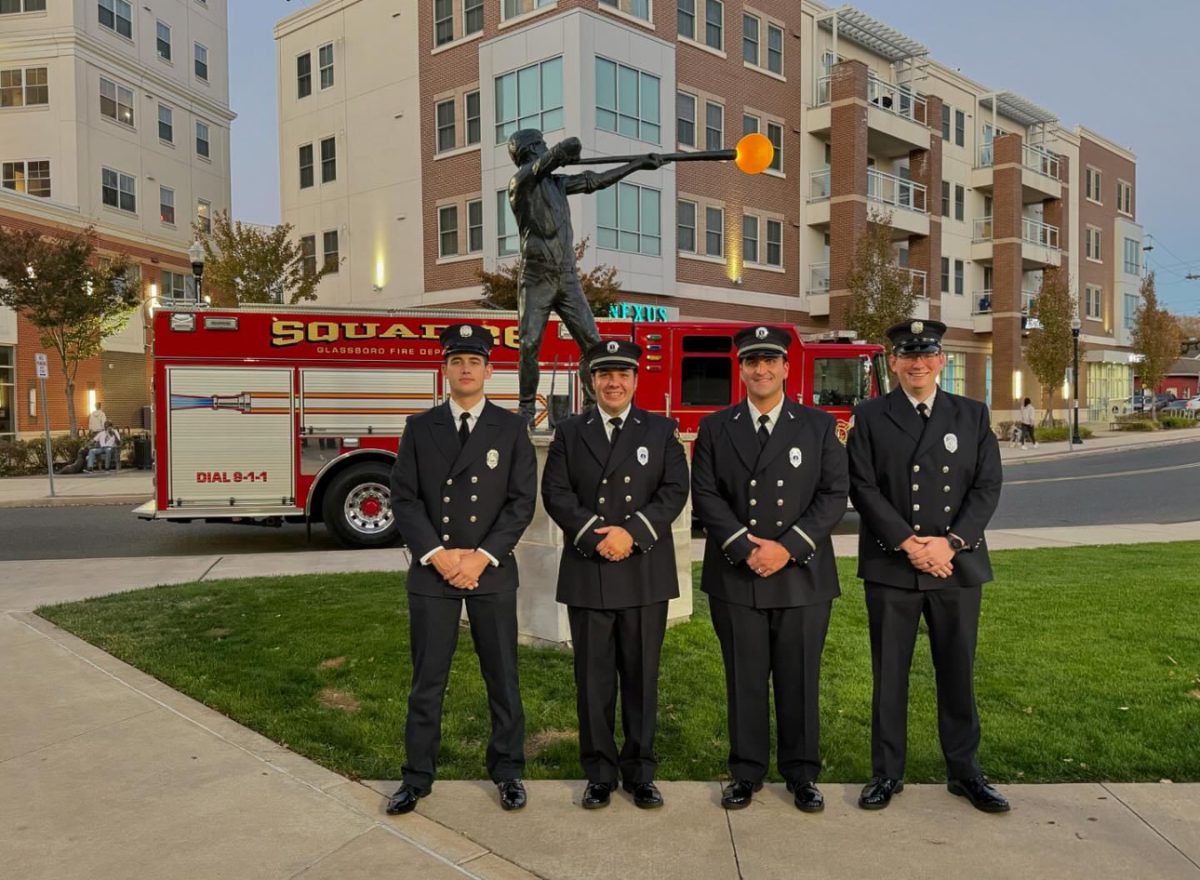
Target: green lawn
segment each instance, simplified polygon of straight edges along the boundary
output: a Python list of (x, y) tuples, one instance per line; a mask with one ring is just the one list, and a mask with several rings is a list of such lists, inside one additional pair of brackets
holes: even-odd
[[(1008, 782), (1200, 780), (1200, 541), (1165, 545), (995, 552), (996, 582), (985, 587), (976, 687), (983, 723), (982, 762), (992, 779)], [(361, 778), (399, 778), (405, 703), (410, 674), (406, 606), (401, 574), (379, 574), (252, 579), (164, 587), (46, 608), (38, 614), (206, 704), (338, 772)], [(658, 749), (662, 779), (721, 779), (726, 747), (723, 671), (704, 596), (697, 591), (693, 621), (668, 631), (662, 666)], [(823, 747), (828, 781), (860, 781), (869, 777), (870, 663), (863, 593), (850, 560), (840, 561), (844, 595), (835, 604), (822, 672)], [(581, 778), (576, 749), (571, 657), (564, 652), (521, 649), (521, 678), (527, 716), (529, 778)], [(488, 723), (486, 699), (468, 634), (462, 633), (446, 702), (441, 770), (442, 778), (481, 778)], [(927, 640), (921, 635), (913, 665), (908, 781), (943, 779)]]

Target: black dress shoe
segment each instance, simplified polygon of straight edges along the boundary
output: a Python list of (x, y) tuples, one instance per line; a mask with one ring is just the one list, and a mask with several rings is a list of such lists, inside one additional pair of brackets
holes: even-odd
[(518, 810), (524, 808), (527, 802), (527, 794), (521, 779), (513, 779), (496, 782), (499, 792), (500, 806), (507, 811)]
[(787, 782), (787, 790), (794, 793), (794, 803), (797, 809), (810, 813), (815, 813), (823, 811), (825, 806), (823, 795), (812, 781), (798, 784)]
[(985, 776), (981, 774), (973, 778), (965, 780), (950, 780), (947, 787), (950, 792), (956, 795), (968, 798), (976, 809), (984, 812), (993, 813), (1009, 812), (1010, 808), (1009, 802), (989, 784)]
[(754, 782), (746, 780), (736, 780), (724, 788), (721, 801), (722, 807), (728, 810), (737, 810), (747, 808), (752, 801), (753, 793), (761, 790), (763, 785), (762, 781)]
[(419, 799), (428, 795), (430, 790), (420, 788), (408, 783), (403, 783), (391, 797), (388, 802), (386, 808), (387, 814), (392, 815), (405, 814), (413, 811)]
[(893, 795), (902, 791), (904, 786), (901, 780), (885, 777), (873, 777), (871, 781), (865, 786), (859, 797), (858, 804), (862, 809), (871, 810), (880, 810), (888, 806)]
[(609, 806), (613, 785), (608, 783), (599, 783), (589, 782), (585, 790), (581, 804), (584, 809), (597, 809)]
[(640, 783), (623, 783), (623, 789), (633, 795), (635, 806), (644, 809), (655, 809), (663, 806), (664, 800), (653, 781)]

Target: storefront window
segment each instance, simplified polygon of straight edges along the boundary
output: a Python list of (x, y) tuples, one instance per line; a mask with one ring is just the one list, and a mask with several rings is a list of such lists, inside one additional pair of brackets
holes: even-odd
[(946, 352), (946, 363), (939, 380), (939, 386), (950, 393), (961, 395), (965, 395), (966, 371), (966, 359), (964, 353), (952, 352)]
[(14, 349), (10, 346), (0, 346), (0, 442), (15, 440), (16, 429)]
[(1118, 414), (1130, 411), (1133, 391), (1133, 369), (1131, 365), (1118, 363), (1091, 363), (1086, 365), (1086, 394), (1087, 420), (1092, 421), (1102, 421), (1111, 420), (1115, 406)]

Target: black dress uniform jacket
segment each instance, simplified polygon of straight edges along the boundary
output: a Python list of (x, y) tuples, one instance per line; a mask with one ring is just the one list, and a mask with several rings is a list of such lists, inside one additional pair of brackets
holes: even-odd
[[(683, 509), (688, 495), (688, 468), (675, 421), (632, 406), (615, 444), (610, 447), (600, 409), (595, 407), (559, 423), (549, 450), (543, 476), (542, 493), (547, 514), (563, 529), (565, 544), (559, 569), (557, 601), (569, 606), (597, 609), (631, 608), (673, 599), (679, 595), (672, 525)], [(620, 562), (609, 562), (595, 552), (603, 537), (593, 530), (615, 525), (625, 528), (635, 540), (634, 553)]]
[[(523, 418), (488, 402), (462, 448), (448, 402), (408, 419), (391, 476), (391, 501), (400, 531), (415, 560), (406, 579), (410, 593), (451, 598), (517, 590), (518, 572), (513, 550), (533, 516), (536, 503), (536, 459)], [(499, 562), (499, 566), (488, 565), (480, 577), (477, 589), (467, 592), (449, 585), (432, 566), (415, 563), (438, 545), (448, 548), (483, 549)]]
[[(830, 601), (841, 593), (830, 534), (845, 513), (848, 480), (846, 454), (835, 434), (836, 420), (829, 414), (785, 399), (767, 445), (760, 448), (756, 426), (744, 401), (702, 419), (693, 455), (693, 506), (707, 533), (702, 580), (703, 591), (726, 602), (758, 608), (796, 607)], [(795, 560), (769, 578), (759, 578), (744, 562), (755, 547), (746, 534), (781, 542)]]
[[(903, 588), (930, 589), (983, 584), (993, 578), (984, 532), (998, 504), (1003, 478), (998, 442), (990, 426), (989, 411), (983, 403), (938, 389), (928, 423), (918, 414), (901, 387), (885, 396), (867, 401), (856, 408), (847, 446), (851, 475), (850, 498), (861, 517), (858, 576), (866, 581)], [(911, 536), (945, 536), (951, 533), (962, 538), (970, 549), (953, 557), (953, 573), (946, 579), (916, 571), (898, 546)]]

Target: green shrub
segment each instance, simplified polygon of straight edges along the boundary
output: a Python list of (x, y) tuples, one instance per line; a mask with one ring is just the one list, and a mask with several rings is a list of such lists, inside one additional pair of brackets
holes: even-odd
[(1160, 425), (1152, 420), (1147, 418), (1142, 419), (1123, 421), (1119, 421), (1116, 430), (1130, 432), (1153, 432), (1160, 429)]
[(1160, 417), (1159, 421), (1163, 429), (1182, 429), (1195, 427), (1197, 423), (1196, 419), (1180, 415), (1164, 415)]
[[(1071, 428), (1067, 424), (1053, 427), (1035, 427), (1035, 438), (1039, 443), (1061, 441), (1065, 441), (1071, 436)], [(1093, 433), (1091, 429), (1084, 425), (1079, 425), (1079, 436), (1084, 439), (1091, 437)]]
[(8, 442), (3, 440), (0, 444), (0, 477), (19, 476), (27, 474), (29, 466), (29, 453), (26, 443), (22, 441)]

